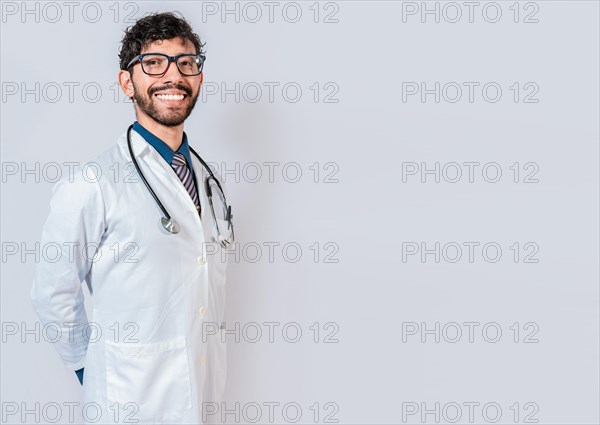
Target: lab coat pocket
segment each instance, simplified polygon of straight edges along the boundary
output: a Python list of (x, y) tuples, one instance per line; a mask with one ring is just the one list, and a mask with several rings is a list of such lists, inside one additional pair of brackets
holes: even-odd
[(154, 343), (116, 343), (106, 340), (107, 408), (111, 410), (122, 409), (130, 414), (131, 418), (142, 423), (156, 423), (181, 419), (191, 408), (191, 389), (186, 340), (182, 335), (170, 340)]

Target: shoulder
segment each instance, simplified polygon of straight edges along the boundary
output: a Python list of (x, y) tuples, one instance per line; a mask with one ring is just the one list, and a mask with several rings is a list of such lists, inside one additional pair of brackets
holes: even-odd
[(104, 203), (102, 191), (103, 182), (112, 181), (115, 170), (115, 164), (123, 163), (123, 157), (118, 142), (103, 150), (92, 159), (81, 161), (74, 161), (66, 162), (67, 166), (65, 171), (57, 182), (52, 187), (53, 203), (62, 202), (67, 204), (64, 206), (83, 206), (83, 204), (95, 203), (99, 205)]

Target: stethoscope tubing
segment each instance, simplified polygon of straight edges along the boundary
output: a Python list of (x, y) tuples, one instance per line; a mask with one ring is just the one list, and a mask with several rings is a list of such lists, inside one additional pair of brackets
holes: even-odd
[[(171, 216), (150, 185), (142, 172), (136, 160), (132, 150), (130, 133), (134, 125), (130, 125), (127, 131), (127, 142), (130, 155), (135, 168), (146, 187), (161, 210), (164, 216), (162, 220), (163, 226), (173, 233), (177, 233), (177, 231), (173, 232), (168, 229), (168, 223), (176, 223), (172, 220)], [(205, 162), (193, 148), (190, 145), (189, 148), (192, 153), (201, 163), (211, 176), (205, 180), (206, 193), (212, 208), (212, 191), (208, 182), (211, 177), (218, 186), (224, 198), (225, 204), (226, 202), (225, 196), (220, 183), (215, 177), (212, 171)], [(197, 179), (194, 174), (195, 181), (197, 185)], [(229, 214), (230, 212), (230, 206), (229, 208)]]
[(130, 133), (133, 127), (131, 124), (127, 131), (127, 142), (132, 161), (138, 173), (146, 187), (151, 194), (157, 204), (160, 208), (164, 216), (168, 220), (172, 220), (170, 215), (154, 191), (147, 181), (138, 164), (136, 160), (131, 146), (131, 142)]

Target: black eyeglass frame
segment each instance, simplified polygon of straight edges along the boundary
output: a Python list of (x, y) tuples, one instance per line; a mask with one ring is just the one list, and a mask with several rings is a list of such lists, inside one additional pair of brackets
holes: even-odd
[[(206, 59), (206, 55), (186, 54), (182, 54), (175, 56), (171, 56), (161, 53), (143, 53), (145, 54), (140, 54), (133, 58), (126, 67), (128, 71), (135, 63), (139, 61), (143, 72), (148, 75), (153, 76), (160, 76), (165, 74), (168, 70), (172, 62), (175, 62), (178, 70), (182, 75), (187, 76), (196, 76), (201, 74), (203, 69), (204, 63)], [(164, 72), (158, 73), (151, 73), (147, 72), (144, 68), (143, 62), (143, 58), (147, 56), (158, 56), (156, 55), (164, 57), (169, 61), (167, 67)], [(195, 58), (200, 61), (198, 65), (199, 67), (199, 72), (194, 74), (189, 74), (185, 73), (180, 69), (178, 60), (182, 57), (191, 57)]]

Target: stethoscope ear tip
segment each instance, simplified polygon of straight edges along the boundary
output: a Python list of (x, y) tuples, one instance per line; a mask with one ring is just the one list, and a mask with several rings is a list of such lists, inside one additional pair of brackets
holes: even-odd
[(218, 235), (217, 239), (216, 240), (213, 236), (212, 240), (215, 242), (219, 242), (222, 247), (227, 249), (231, 244), (231, 242), (221, 235)]

